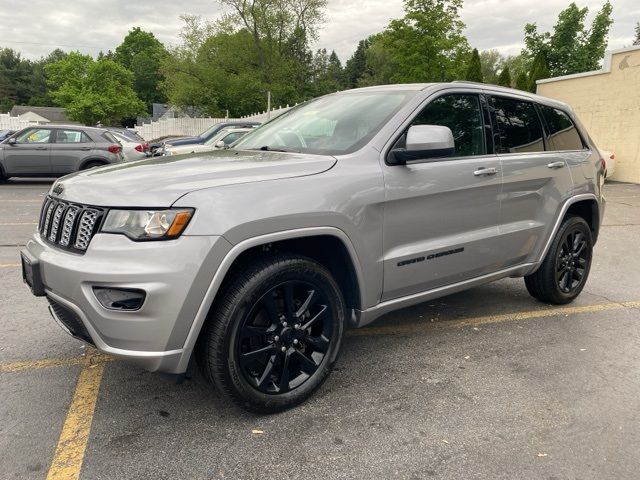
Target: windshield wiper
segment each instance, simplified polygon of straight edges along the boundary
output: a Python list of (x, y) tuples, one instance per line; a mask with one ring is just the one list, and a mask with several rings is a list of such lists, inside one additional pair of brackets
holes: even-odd
[(250, 150), (270, 151), (275, 152), (289, 152), (300, 153), (296, 150), (283, 147), (273, 147), (266, 145), (261, 147), (249, 149)]

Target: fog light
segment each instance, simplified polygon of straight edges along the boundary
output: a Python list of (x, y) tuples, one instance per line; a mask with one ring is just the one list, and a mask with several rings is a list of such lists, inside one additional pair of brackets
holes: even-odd
[(93, 287), (94, 294), (101, 305), (107, 309), (111, 310), (132, 311), (139, 310), (144, 302), (146, 295), (145, 291), (137, 289), (107, 288), (106, 287)]

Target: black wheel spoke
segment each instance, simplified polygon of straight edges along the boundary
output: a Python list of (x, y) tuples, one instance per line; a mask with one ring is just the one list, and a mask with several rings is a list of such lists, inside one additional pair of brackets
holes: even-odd
[(325, 305), (321, 305), (321, 310), (309, 320), (304, 324), (301, 327), (302, 330), (305, 330), (309, 328), (314, 324), (315, 324), (317, 320), (321, 319), (323, 317), (327, 310), (327, 306)]
[(315, 294), (315, 290), (310, 290), (306, 299), (295, 314), (296, 317), (299, 318), (308, 310), (311, 303)]
[(264, 306), (270, 320), (272, 324), (277, 324), (279, 320), (277, 309), (274, 296), (273, 297), (273, 292), (270, 292), (262, 298), (262, 303)]
[(281, 373), (280, 379), (278, 387), (279, 387), (279, 393), (284, 393), (289, 390), (290, 374), (289, 367), (291, 356), (291, 352), (287, 351), (284, 356)]
[(277, 356), (274, 354), (270, 356), (270, 357), (265, 367), (263, 372), (260, 377), (256, 379), (257, 387), (261, 387), (270, 376), (274, 366)]
[(323, 353), (327, 351), (330, 341), (326, 337), (322, 336), (316, 337), (308, 336), (304, 338), (304, 342), (312, 347), (316, 351)]
[(309, 358), (300, 351), (295, 351), (294, 353), (299, 362), (301, 370), (311, 376), (317, 370), (318, 366), (313, 360)]
[(284, 298), (286, 313), (286, 318), (290, 321), (295, 321), (294, 312), (295, 307), (294, 303), (293, 288), (293, 283), (289, 282), (289, 283), (284, 284), (283, 291), (284, 289)]
[(274, 349), (273, 345), (268, 345), (251, 351), (242, 353), (241, 357), (245, 359), (253, 357), (270, 351)]
[(242, 338), (249, 338), (262, 337), (268, 334), (270, 329), (268, 327), (252, 326), (245, 326), (242, 333)]

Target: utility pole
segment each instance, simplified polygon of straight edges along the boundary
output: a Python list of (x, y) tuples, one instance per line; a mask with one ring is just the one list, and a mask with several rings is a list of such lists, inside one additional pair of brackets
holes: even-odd
[(269, 90), (267, 93), (267, 120), (271, 119), (270, 118), (271, 110), (271, 93)]

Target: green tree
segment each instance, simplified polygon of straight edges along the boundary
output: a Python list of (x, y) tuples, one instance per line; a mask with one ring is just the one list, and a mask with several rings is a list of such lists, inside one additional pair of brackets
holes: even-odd
[(499, 73), (502, 69), (501, 66), (504, 60), (503, 57), (497, 49), (491, 49), (480, 52), (480, 60), (482, 68), (482, 75), (484, 83), (496, 84), (498, 81)]
[(98, 58), (112, 59), (132, 72), (134, 76), (133, 87), (139, 98), (150, 108), (152, 102), (165, 102), (165, 96), (159, 87), (163, 79), (161, 71), (161, 65), (168, 52), (161, 42), (156, 39), (153, 33), (144, 31), (138, 27), (134, 27), (127, 35), (122, 42), (116, 49), (114, 55), (110, 52)]
[(353, 88), (357, 86), (359, 81), (363, 76), (367, 68), (367, 51), (371, 43), (369, 39), (363, 39), (365, 40), (360, 40), (354, 53), (347, 61), (345, 67), (345, 76), (346, 86), (349, 88)]
[(144, 112), (144, 104), (137, 96), (132, 87), (134, 78), (133, 73), (114, 61), (106, 58), (96, 61), (88, 55), (83, 55), (78, 52), (72, 52), (65, 58), (45, 66), (52, 97), (56, 103), (66, 108), (68, 116), (73, 120), (90, 125), (101, 123), (107, 125), (119, 125), (122, 119), (126, 117), (133, 117)]
[(506, 87), (511, 87), (511, 77), (510, 70), (508, 65), (505, 65), (502, 69), (498, 77), (497, 82), (498, 85)]
[(589, 29), (585, 25), (585, 20), (588, 13), (588, 7), (580, 9), (575, 3), (571, 3), (568, 7), (559, 14), (557, 22), (553, 29), (553, 33), (549, 32), (539, 33), (535, 23), (525, 25), (525, 54), (531, 62), (540, 51), (545, 53), (548, 63), (550, 76), (556, 76), (582, 72), (597, 69), (606, 49), (609, 30), (613, 21), (611, 17), (612, 11), (611, 3), (607, 1), (596, 15)]
[(517, 77), (516, 76), (515, 88), (520, 90), (527, 91), (529, 90), (529, 82), (528, 75), (524, 71), (519, 73)]
[(471, 55), (464, 79), (470, 81), (482, 83), (483, 82), (482, 67), (480, 56), (478, 50), (474, 48)]
[(637, 22), (635, 28), (635, 38), (633, 44), (634, 45), (640, 45), (640, 22)]
[(549, 78), (549, 70), (545, 52), (541, 51), (536, 54), (533, 62), (531, 70), (528, 77), (529, 85), (528, 91), (535, 93), (537, 88), (537, 80)]
[(0, 50), (0, 112), (5, 113), (11, 109), (14, 105), (26, 105), (33, 94), (33, 86), (32, 82), (33, 70), (33, 64), (28, 60), (22, 59), (20, 53), (11, 49), (5, 48)]
[(395, 71), (391, 76), (391, 81), (401, 83), (418, 82), (447, 81), (462, 77), (464, 73), (464, 59), (468, 57), (469, 49), (467, 40), (463, 33), (464, 24), (460, 18), (459, 12), (462, 6), (462, 0), (404, 0), (405, 16), (401, 19), (392, 20), (381, 38), (385, 47), (389, 50), (396, 66)]

